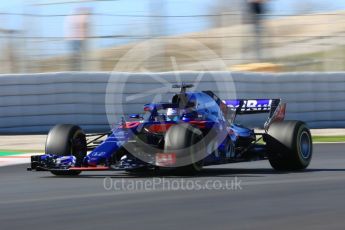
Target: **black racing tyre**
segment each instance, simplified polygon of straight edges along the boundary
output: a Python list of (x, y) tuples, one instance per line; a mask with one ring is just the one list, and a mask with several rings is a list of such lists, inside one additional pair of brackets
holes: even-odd
[(300, 121), (284, 121), (280, 122), (275, 122), (270, 126), (268, 130), (268, 134), (265, 139), (267, 146), (267, 150), (269, 161), (271, 165), (275, 170), (282, 171), (286, 171), (303, 170), (307, 168), (312, 158), (313, 147), (312, 144), (312, 137), (309, 129), (305, 123)]
[(180, 175), (192, 175), (197, 173), (201, 171), (203, 166), (203, 157), (200, 155), (206, 155), (206, 150), (202, 132), (198, 129), (187, 123), (175, 125), (169, 128), (165, 135), (164, 152), (168, 153), (172, 152), (172, 151), (176, 153), (176, 161), (185, 164), (176, 168), (175, 172)]
[[(87, 153), (87, 146), (85, 134), (79, 126), (67, 124), (60, 124), (53, 127), (49, 132), (46, 140), (45, 153), (48, 154), (55, 154), (61, 156), (67, 156), (72, 155), (76, 157), (76, 162), (75, 166), (81, 166), (83, 160)], [(52, 174), (57, 175), (77, 175), (81, 173), (80, 171), (61, 171), (55, 170), (57, 171), (51, 171)]]

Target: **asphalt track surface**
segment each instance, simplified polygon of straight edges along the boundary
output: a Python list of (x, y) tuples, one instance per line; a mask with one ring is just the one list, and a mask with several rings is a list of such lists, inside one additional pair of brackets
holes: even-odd
[[(0, 229), (121, 229), (162, 229), (166, 230), (175, 229), (283, 229), (345, 229), (345, 144), (316, 144), (314, 148), (314, 156), (309, 169), (303, 172), (279, 173), (272, 170), (267, 161), (225, 165), (206, 168), (198, 177), (182, 177), (165, 175), (151, 176), (130, 176), (122, 172), (85, 172), (78, 177), (64, 178), (52, 176), (49, 172), (25, 172), (27, 165), (8, 166), (0, 168)], [(231, 187), (231, 180), (239, 182)], [(135, 182), (137, 190), (132, 192)]]

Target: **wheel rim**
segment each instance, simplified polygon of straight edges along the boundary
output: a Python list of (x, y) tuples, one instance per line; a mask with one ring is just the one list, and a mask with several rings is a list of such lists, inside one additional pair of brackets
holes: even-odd
[(73, 140), (72, 153), (79, 154), (83, 153), (83, 139), (80, 135), (78, 136)]
[(85, 138), (83, 133), (76, 133), (73, 139), (72, 138), (71, 149), (71, 154), (76, 157), (76, 161), (75, 166), (79, 166), (83, 164), (82, 163), (85, 155), (86, 148), (85, 150)]
[(300, 136), (300, 143), (299, 147), (301, 155), (303, 158), (304, 159), (308, 159), (310, 157), (311, 153), (311, 146), (310, 135), (305, 131), (304, 130)]

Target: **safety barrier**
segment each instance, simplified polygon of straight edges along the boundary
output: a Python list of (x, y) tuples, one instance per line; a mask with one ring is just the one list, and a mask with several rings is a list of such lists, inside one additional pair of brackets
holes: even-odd
[[(0, 133), (45, 133), (54, 125), (60, 123), (78, 124), (89, 132), (107, 130), (113, 125), (113, 117), (119, 118), (124, 111), (125, 114), (142, 112), (143, 104), (159, 99), (168, 101), (176, 90), (169, 88), (171, 84), (179, 81), (190, 82), (197, 85), (197, 90), (213, 90), (220, 98), (229, 99), (225, 97), (250, 98), (280, 98), (287, 102), (287, 119), (305, 120), (311, 128), (334, 128), (345, 127), (345, 73), (286, 73), (282, 74), (214, 72), (120, 73), (96, 72), (88, 73), (63, 72), (57, 73), (14, 75), (0, 75)], [(240, 122), (253, 126), (261, 126), (263, 121), (263, 116), (245, 116)], [(124, 100), (117, 100), (120, 96)]]

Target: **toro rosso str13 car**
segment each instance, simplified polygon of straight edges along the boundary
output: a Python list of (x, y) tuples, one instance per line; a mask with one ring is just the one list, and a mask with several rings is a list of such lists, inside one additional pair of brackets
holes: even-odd
[[(31, 167), (27, 170), (49, 171), (55, 175), (78, 175), (83, 171), (122, 170), (130, 172), (165, 170), (172, 170), (183, 173), (198, 173), (203, 166), (259, 160), (268, 160), (273, 168), (277, 170), (304, 170), (309, 164), (312, 157), (312, 140), (310, 132), (305, 123), (301, 121), (284, 121), (286, 104), (282, 103), (280, 99), (247, 99), (221, 100), (212, 91), (192, 92), (186, 92), (193, 85), (187, 84), (173, 86), (181, 91), (174, 95), (169, 103), (157, 103), (144, 105), (144, 113), (130, 115), (129, 119), (124, 119), (117, 126), (107, 133), (95, 134), (85, 134), (79, 126), (66, 124), (55, 125), (49, 132), (46, 140), (45, 155), (31, 156)], [(268, 117), (264, 125), (264, 131), (257, 133), (252, 129), (235, 123), (236, 117), (243, 114), (256, 114), (259, 113), (267, 113)]]

